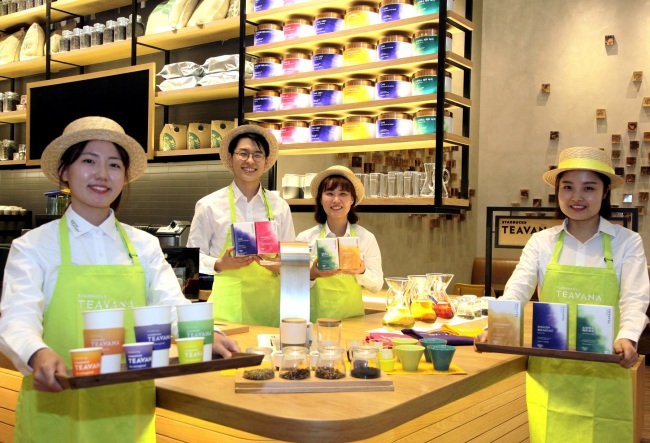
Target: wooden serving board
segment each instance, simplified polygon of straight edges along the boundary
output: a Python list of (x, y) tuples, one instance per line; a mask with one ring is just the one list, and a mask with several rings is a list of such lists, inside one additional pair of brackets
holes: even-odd
[(279, 377), (276, 371), (274, 379), (261, 381), (249, 380), (243, 378), (243, 374), (238, 372), (235, 378), (235, 393), (315, 393), (338, 392), (357, 392), (380, 391), (394, 391), (393, 381), (386, 374), (382, 372), (380, 378), (374, 379), (359, 379), (352, 377), (348, 374), (345, 378), (336, 380), (330, 380), (315, 378), (313, 371), (309, 379), (301, 380), (286, 380)]
[(579, 360), (585, 361), (604, 362), (619, 363), (622, 356), (615, 354), (604, 354), (583, 352), (572, 350), (557, 350), (541, 348), (535, 348), (524, 346), (511, 346), (497, 345), (485, 343), (475, 343), (476, 349), (481, 352), (490, 352), (510, 354), (534, 356)]
[(186, 375), (252, 366), (256, 366), (260, 364), (264, 356), (260, 354), (236, 353), (231, 358), (225, 359), (217, 355), (213, 356), (213, 360), (204, 362), (187, 364), (180, 364), (177, 357), (171, 357), (169, 366), (145, 369), (129, 370), (123, 364), (121, 372), (86, 376), (74, 377), (69, 369), (67, 375), (56, 375), (57, 380), (64, 388), (77, 389), (101, 386), (128, 382), (141, 381), (153, 379)]
[(250, 329), (249, 325), (245, 325), (230, 323), (226, 324), (220, 321), (215, 321), (215, 327), (216, 327), (227, 336), (238, 334), (247, 333)]

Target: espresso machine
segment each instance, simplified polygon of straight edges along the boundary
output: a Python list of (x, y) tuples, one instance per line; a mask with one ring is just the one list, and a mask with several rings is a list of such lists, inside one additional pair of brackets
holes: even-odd
[(176, 247), (185, 246), (187, 243), (191, 223), (188, 221), (182, 221), (174, 220), (167, 226), (159, 227), (154, 234), (159, 240), (161, 247)]

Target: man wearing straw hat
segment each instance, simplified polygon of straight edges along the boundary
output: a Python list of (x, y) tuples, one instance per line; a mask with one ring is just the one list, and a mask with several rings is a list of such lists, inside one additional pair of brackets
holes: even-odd
[(235, 256), (230, 226), (235, 222), (273, 221), (277, 226), (279, 241), (294, 241), (295, 234), (290, 208), (284, 200), (263, 188), (260, 181), (263, 174), (274, 165), (278, 154), (278, 142), (270, 132), (258, 126), (244, 125), (236, 128), (225, 135), (220, 148), (220, 156), (224, 166), (233, 171), (234, 179), (230, 185), (204, 197), (197, 202), (188, 240), (187, 247), (200, 247), (200, 272), (204, 274), (214, 274), (214, 284), (209, 300), (214, 303), (215, 318), (238, 323), (253, 325), (279, 326), (280, 306), (280, 280), (278, 274), (279, 264), (271, 264), (261, 256)]
[[(619, 364), (543, 357), (529, 357), (526, 387), (531, 442), (556, 442), (633, 441), (632, 367), (638, 358), (636, 344), (645, 327), (650, 287), (642, 238), (636, 233), (607, 220), (611, 215), (610, 190), (624, 186), (624, 179), (614, 174), (607, 153), (597, 148), (575, 147), (561, 151), (558, 168), (545, 172), (543, 180), (555, 189), (558, 205), (555, 218), (564, 218), (564, 224), (535, 233), (525, 246), (519, 263), (506, 285), (502, 299), (528, 301), (538, 284), (541, 302), (567, 303), (569, 307), (568, 347), (575, 348), (578, 325), (587, 320), (577, 316), (578, 304), (612, 306), (614, 315), (614, 341), (606, 343), (620, 358)], [(485, 342), (488, 334), (482, 333), (476, 340)]]

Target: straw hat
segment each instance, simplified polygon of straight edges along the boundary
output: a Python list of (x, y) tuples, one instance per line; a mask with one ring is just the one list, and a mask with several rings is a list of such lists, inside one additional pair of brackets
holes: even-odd
[(320, 185), (325, 178), (338, 175), (347, 178), (353, 185), (357, 197), (354, 206), (358, 205), (363, 199), (365, 194), (363, 185), (359, 179), (354, 174), (351, 170), (346, 167), (338, 165), (334, 165), (318, 173), (312, 180), (310, 185), (311, 195), (315, 198), (317, 198)]
[(136, 180), (143, 174), (147, 166), (147, 159), (144, 149), (136, 140), (125, 133), (123, 128), (117, 123), (109, 118), (94, 116), (78, 118), (66, 126), (62, 135), (51, 142), (45, 149), (41, 158), (41, 169), (48, 179), (58, 184), (60, 180), (58, 170), (63, 153), (70, 147), (81, 142), (93, 140), (101, 140), (113, 142), (126, 150), (130, 161), (128, 182)]
[(609, 177), (611, 181), (611, 188), (614, 189), (623, 186), (625, 182), (624, 179), (615, 174), (610, 161), (605, 151), (598, 148), (590, 147), (572, 147), (561, 151), (558, 167), (543, 174), (543, 180), (551, 186), (555, 187), (557, 176), (564, 171), (575, 170), (587, 170), (601, 173)]
[(233, 170), (232, 159), (228, 150), (230, 144), (234, 138), (241, 134), (250, 133), (255, 133), (260, 135), (265, 138), (269, 146), (269, 153), (266, 160), (266, 165), (263, 171), (267, 171), (275, 164), (279, 149), (278, 141), (272, 133), (263, 127), (252, 125), (242, 125), (226, 133), (220, 144), (220, 157), (223, 163), (228, 169)]

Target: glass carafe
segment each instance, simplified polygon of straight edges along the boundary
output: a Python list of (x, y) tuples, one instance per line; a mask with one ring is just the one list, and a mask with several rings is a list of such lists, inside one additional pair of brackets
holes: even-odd
[[(420, 191), (420, 196), (433, 196), (435, 191), (435, 173), (436, 163), (424, 163), (425, 171), (425, 178), (424, 183)], [(449, 181), (450, 175), (449, 171), (443, 167), (442, 176), (442, 198), (448, 198), (448, 194), (447, 185)]]
[(430, 296), (430, 291), (431, 283), (427, 275), (408, 275), (409, 281), (406, 293), (410, 303), (411, 313), (415, 321), (425, 323), (424, 327), (436, 322), (437, 315), (434, 309), (434, 303)]
[(392, 277), (384, 279), (389, 287), (386, 295), (386, 307), (387, 309), (382, 321), (383, 325), (390, 329), (400, 330), (404, 328), (411, 328), (416, 323), (410, 311), (409, 304), (405, 292), (410, 279), (403, 277)]
[(454, 274), (436, 273), (429, 273), (425, 275), (430, 279), (430, 295), (434, 303), (434, 309), (438, 317), (442, 319), (453, 319), (455, 312), (450, 302), (446, 289), (453, 278)]

